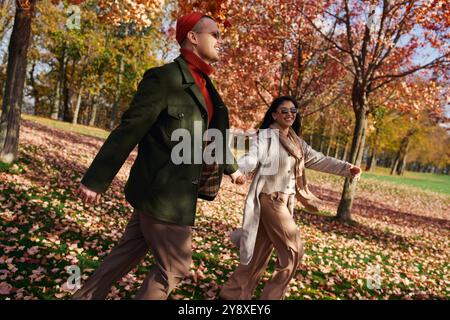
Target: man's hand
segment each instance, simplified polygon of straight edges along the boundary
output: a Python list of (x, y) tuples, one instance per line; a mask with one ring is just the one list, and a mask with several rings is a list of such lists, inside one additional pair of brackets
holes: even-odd
[(82, 184), (81, 183), (76, 193), (81, 199), (84, 203), (89, 204), (93, 203), (98, 204), (101, 196), (101, 194), (91, 190)]
[(362, 168), (352, 165), (349, 169), (353, 179), (359, 180), (361, 175), (362, 170), (360, 169)]
[(238, 170), (237, 171), (231, 174), (230, 176), (232, 180), (232, 184), (233, 183), (241, 185), (245, 183), (246, 181), (246, 176), (243, 174)]
[(257, 170), (256, 169), (246, 174), (246, 178), (250, 180), (253, 180), (256, 174)]

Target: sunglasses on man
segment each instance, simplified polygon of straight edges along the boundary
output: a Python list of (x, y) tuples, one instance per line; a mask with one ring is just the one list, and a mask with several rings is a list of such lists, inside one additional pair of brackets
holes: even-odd
[(202, 32), (192, 31), (199, 34), (204, 33), (212, 35), (216, 40), (220, 40), (221, 39), (221, 35), (219, 31), (211, 32)]

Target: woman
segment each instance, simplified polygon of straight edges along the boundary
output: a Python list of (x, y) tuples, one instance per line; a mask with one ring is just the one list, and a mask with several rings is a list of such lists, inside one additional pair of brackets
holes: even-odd
[(245, 204), (243, 227), (232, 234), (232, 240), (240, 250), (240, 264), (221, 290), (220, 299), (241, 299), (250, 300), (262, 274), (268, 263), (274, 247), (277, 255), (276, 269), (264, 288), (261, 299), (268, 300), (282, 299), (303, 255), (303, 245), (299, 231), (293, 217), (293, 212), (296, 197), (309, 211), (318, 211), (317, 206), (318, 199), (308, 190), (305, 174), (305, 168), (347, 177), (358, 178), (362, 169), (349, 163), (331, 157), (327, 157), (311, 148), (297, 134), (300, 125), (297, 102), (292, 97), (284, 96), (274, 100), (267, 112), (248, 153), (238, 160), (241, 172), (248, 173), (254, 170), (255, 174)]

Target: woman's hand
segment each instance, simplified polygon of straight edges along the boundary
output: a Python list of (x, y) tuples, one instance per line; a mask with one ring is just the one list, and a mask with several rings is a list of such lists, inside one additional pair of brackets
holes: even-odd
[(349, 170), (350, 170), (351, 176), (352, 174), (352, 179), (354, 179), (359, 180), (361, 175), (362, 170), (361, 169), (360, 167), (352, 165)]

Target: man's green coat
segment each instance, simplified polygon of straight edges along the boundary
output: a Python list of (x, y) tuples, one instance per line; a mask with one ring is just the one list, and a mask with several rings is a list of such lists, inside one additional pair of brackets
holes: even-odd
[[(124, 112), (119, 126), (113, 130), (101, 148), (81, 181), (87, 188), (101, 193), (105, 192), (113, 179), (135, 146), (138, 145), (138, 155), (131, 169), (129, 178), (125, 187), (126, 200), (136, 209), (143, 211), (160, 220), (181, 225), (194, 225), (199, 182), (202, 164), (174, 164), (171, 159), (171, 149), (180, 142), (171, 140), (172, 131), (182, 127), (190, 132), (192, 139), (191, 145), (204, 149), (203, 134), (207, 128), (207, 108), (203, 97), (183, 57), (179, 56), (174, 62), (146, 71), (128, 110)], [(223, 150), (224, 154), (231, 153), (225, 141), (226, 131), (229, 127), (228, 110), (208, 77), (206, 77), (207, 87), (214, 105), (214, 113), (209, 128), (218, 128), (224, 137)], [(231, 174), (238, 169), (234, 159), (231, 164), (219, 164), (220, 180), (224, 174)], [(194, 136), (194, 121), (203, 122), (201, 135)]]

